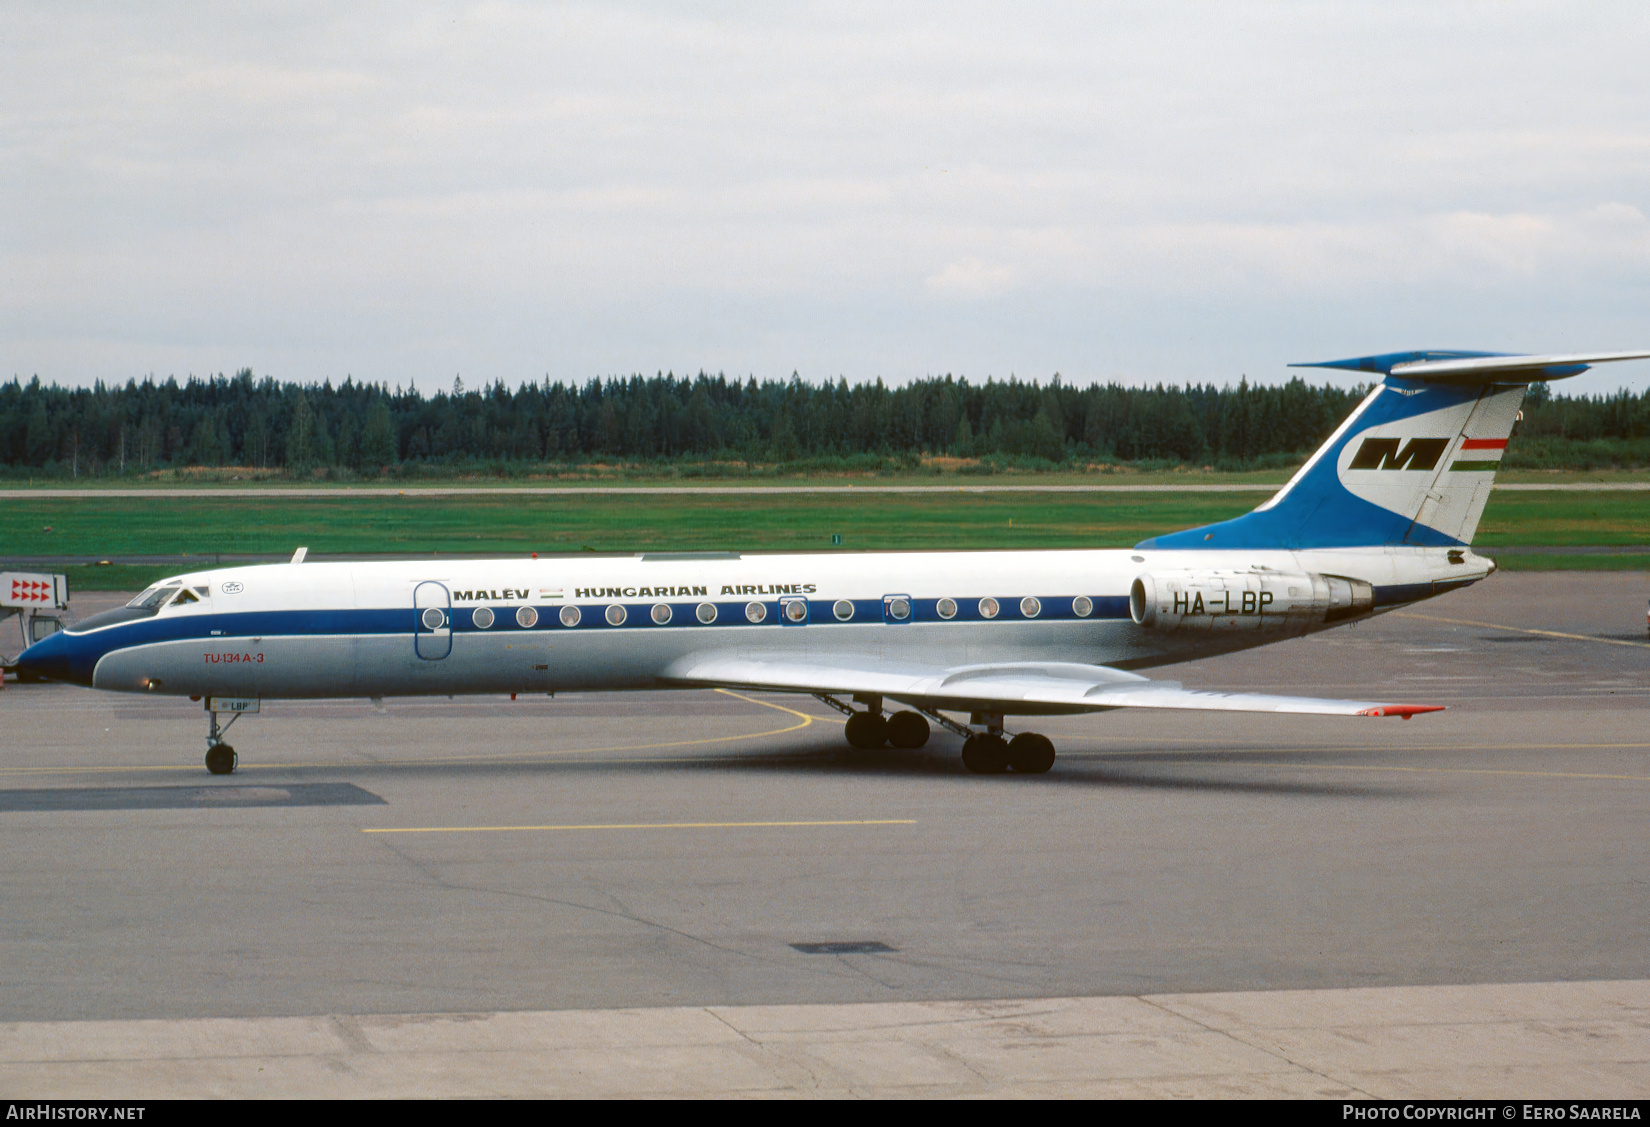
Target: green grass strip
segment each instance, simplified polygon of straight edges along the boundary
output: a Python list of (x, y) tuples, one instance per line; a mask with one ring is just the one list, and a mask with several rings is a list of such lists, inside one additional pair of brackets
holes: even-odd
[[(435, 554), (674, 550), (910, 550), (1128, 547), (1147, 537), (1241, 515), (1258, 500), (1250, 494), (946, 494), (642, 495), (236, 498), (28, 498), (0, 502), (0, 558), (40, 556), (120, 557), (189, 554), (208, 566), (217, 553), (287, 555), (305, 545), (314, 556), (352, 554), (405, 557)], [(1650, 492), (1578, 493), (1529, 492), (1492, 494), (1474, 545), (1494, 558), (1498, 547), (1650, 545)], [(71, 582), (81, 589), (139, 589), (147, 579), (184, 570), (179, 565), (118, 565), (70, 568)], [(1509, 569), (1639, 569), (1647, 557), (1533, 555), (1502, 560)]]

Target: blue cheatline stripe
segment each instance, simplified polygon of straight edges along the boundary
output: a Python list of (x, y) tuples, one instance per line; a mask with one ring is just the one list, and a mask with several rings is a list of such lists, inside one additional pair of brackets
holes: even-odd
[[(84, 633), (61, 631), (28, 648), (19, 663), (27, 660), (29, 672), (54, 679), (88, 684), (98, 659), (115, 650), (181, 640), (240, 645), (253, 638), (321, 636), (416, 636), (421, 607), (371, 609), (271, 611), (172, 616), (122, 623)], [(1092, 596), (1093, 614), (1080, 619), (1073, 610), (1074, 597), (1039, 597), (1040, 613), (1028, 621), (1020, 610), (1020, 598), (994, 595), (1001, 609), (995, 620), (980, 615), (979, 598), (957, 599), (957, 614), (948, 620), (938, 616), (938, 599), (913, 599), (913, 621), (920, 623), (1023, 623), (1030, 621), (1113, 621), (1129, 619), (1127, 596)], [(489, 631), (479, 630), (470, 623), (455, 624), (454, 632), (481, 634), (562, 630), (694, 629), (701, 626), (694, 615), (698, 602), (670, 603), (673, 619), (663, 627), (652, 622), (649, 612), (654, 603), (625, 603), (626, 622), (615, 628), (604, 620), (605, 604), (582, 604), (583, 620), (573, 629), (560, 625), (557, 606), (535, 606), (540, 616), (534, 627), (525, 630), (514, 623), (515, 606), (493, 607), (497, 621)], [(854, 617), (839, 623), (832, 611), (835, 600), (810, 600), (811, 625), (818, 627), (883, 625), (883, 600), (853, 600)], [(1474, 580), (1375, 587), (1375, 603), (1379, 608), (1415, 601)], [(745, 602), (717, 602), (716, 627), (780, 627), (780, 603), (762, 602), (767, 613), (761, 623), (750, 623), (744, 615)]]
[[(33, 671), (62, 680), (87, 680), (98, 659), (113, 650), (183, 640), (240, 645), (250, 638), (333, 636), (427, 635), (418, 622), (424, 607), (238, 612), (168, 616), (164, 611), (154, 618), (122, 623), (84, 633), (58, 632), (24, 653)], [(561, 605), (533, 605), (539, 616), (534, 626), (525, 629), (514, 621), (518, 605), (492, 606), (496, 623), (485, 631), (474, 626), (467, 608), (448, 609), (448, 624), (454, 633), (480, 634), (552, 631), (702, 629), (694, 613), (700, 602), (671, 602), (672, 618), (666, 625), (654, 624), (650, 614), (653, 603), (625, 602), (626, 620), (616, 628), (605, 620), (606, 603), (580, 603), (582, 618), (577, 627), (563, 627), (558, 616)], [(853, 600), (854, 616), (846, 622), (837, 621), (832, 609), (836, 600), (811, 599), (809, 626), (818, 627), (883, 625), (882, 599)], [(744, 614), (748, 602), (717, 601), (714, 628), (782, 626), (780, 601), (760, 600), (766, 612), (761, 622), (751, 623)], [(913, 599), (913, 622), (929, 623), (990, 621), (978, 614), (979, 598), (957, 599), (958, 613), (948, 621), (937, 613), (938, 599)], [(1035, 621), (1083, 621), (1072, 611), (1074, 597), (1038, 597), (1042, 608)], [(1094, 608), (1089, 621), (1128, 618), (1127, 596), (1091, 596)], [(1001, 608), (997, 623), (1022, 623), (1029, 621), (1020, 613), (1020, 597), (995, 596)]]
[[(609, 630), (771, 626), (781, 624), (780, 600), (719, 601), (715, 600), (679, 601), (662, 600), (654, 602), (578, 603), (581, 619), (575, 627), (562, 626), (559, 617), (560, 606), (534, 606), (540, 617), (531, 630)], [(1020, 611), (1021, 597), (995, 596), (1001, 610), (995, 619), (987, 619), (979, 613), (979, 597), (956, 599), (957, 613), (949, 620), (938, 614), (939, 599), (913, 599), (911, 622), (977, 622), (1074, 621), (1128, 618), (1128, 596), (1090, 596), (1094, 608), (1089, 616), (1078, 616), (1073, 609), (1074, 597), (1038, 597), (1042, 608), (1034, 619), (1027, 619)], [(884, 620), (883, 600), (851, 600), (855, 612), (849, 620), (838, 620), (834, 614), (835, 599), (809, 599), (809, 624), (828, 626), (881, 624)], [(470, 615), (483, 606), (452, 608), (448, 623), (455, 632), (492, 633), (523, 630), (514, 620), (518, 605), (484, 605), (496, 615), (494, 625), (485, 629), (474, 626)], [(717, 616), (710, 624), (701, 624), (696, 617), (697, 607), (707, 601), (716, 608)], [(672, 610), (670, 621), (662, 625), (652, 622), (651, 609), (661, 602)], [(625, 620), (617, 627), (606, 622), (605, 609), (613, 604), (625, 609)], [(753, 601), (763, 606), (766, 614), (761, 622), (750, 623), (744, 610)]]

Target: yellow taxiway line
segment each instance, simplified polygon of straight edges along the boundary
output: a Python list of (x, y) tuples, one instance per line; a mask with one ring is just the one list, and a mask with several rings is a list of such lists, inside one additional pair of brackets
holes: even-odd
[(580, 755), (603, 752), (633, 751), (709, 745), (765, 738), (798, 731), (815, 723), (817, 718), (793, 708), (765, 701), (729, 689), (715, 689), (714, 691), (747, 702), (795, 716), (801, 721), (785, 727), (753, 733), (629, 745), (610, 745), (560, 750), (540, 750), (516, 752), (488, 752), (460, 755), (445, 755), (427, 759), (373, 761), (378, 765), (427, 765), (463, 762), (504, 762), (536, 757)]
[(1390, 612), (1396, 617), (1400, 617), (1499, 630), (1524, 634), (1641, 648), (1650, 648), (1650, 643), (1530, 628), (1522, 628), (1487, 622), (1452, 618), (1408, 612)]
[[(391, 759), (366, 761), (372, 766), (418, 766), (465, 762), (503, 762), (525, 759), (699, 746), (766, 738), (801, 730), (815, 723), (835, 719), (831, 717), (816, 717), (790, 707), (761, 700), (729, 689), (715, 689), (719, 693), (797, 717), (800, 722), (783, 727), (753, 733), (629, 745), (610, 745), (556, 750), (550, 749), (516, 752), (493, 752), (441, 756), (424, 759)], [(127, 766), (109, 765), (71, 767), (23, 766), (0, 767), (0, 778), (16, 775), (199, 771), (199, 763), (192, 764)], [(340, 760), (332, 763), (243, 763), (237, 767), (237, 772), (359, 766), (359, 761)]]
[[(1471, 743), (1382, 745), (1378, 744), (1321, 745), (1296, 749), (1303, 754), (1378, 752), (1394, 754), (1436, 751), (1604, 750), (1650, 750), (1650, 742), (1605, 743), (1525, 743), (1489, 744)], [(1243, 755), (1273, 753), (1280, 749), (1273, 747), (1239, 747), (1224, 741), (1206, 740), (1177, 741), (1170, 737), (1149, 737), (1094, 737), (1093, 742), (1120, 745), (1126, 752), (1141, 744), (1156, 743), (1170, 745), (1162, 751), (1153, 750), (1142, 753), (1152, 755), (1214, 750)], [(1117, 752), (1110, 748), (1062, 753), (1061, 758), (1112, 756)]]
[(1504, 770), (1485, 768), (1451, 768), (1342, 764), (1249, 762), (1242, 765), (1249, 767), (1295, 768), (1356, 771), (1374, 771), (1487, 775), (1561, 779), (1579, 779), (1650, 782), (1650, 776), (1617, 775), (1611, 774)]
[[(759, 739), (798, 731), (818, 722), (843, 722), (836, 716), (817, 716), (728, 689), (715, 689), (721, 694), (798, 718), (799, 723), (753, 733), (629, 745), (608, 745), (569, 749), (367, 761), (372, 766), (422, 766), (456, 762), (492, 762), (698, 746)], [(405, 829), (365, 829), (369, 833), (496, 832), (500, 831), (699, 828), (915, 824), (904, 820), (717, 823), (684, 823), (494, 827), (440, 827)], [(1247, 762), (1243, 766), (1339, 770), (1496, 775), (1538, 778), (1650, 782), (1648, 776), (1385, 765)], [(1650, 749), (1650, 743), (1411, 744), (1399, 749), (1352, 745), (1316, 748), (1317, 753), (1396, 751), (1625, 750)], [(60, 767), (0, 766), (0, 777), (33, 774), (77, 774), (139, 772), (198, 772), (198, 764)], [(1398, 612), (1405, 617), (1571, 639), (1650, 648), (1650, 644), (1506, 626), (1499, 624)], [(1242, 755), (1245, 751), (1210, 741), (1181, 741), (1171, 737), (1099, 737), (1097, 743), (1150, 743), (1178, 745), (1179, 750), (1215, 747)], [(236, 772), (350, 767), (362, 765), (343, 760), (329, 763), (261, 763), (240, 765)], [(1067, 760), (1114, 759), (1114, 752), (1097, 750), (1066, 753)], [(613, 763), (670, 762), (669, 757), (616, 759)], [(1276, 750), (1267, 748), (1246, 752), (1252, 754)]]
[(554, 825), (384, 828), (363, 828), (360, 832), (370, 834), (405, 834), (606, 830), (645, 830), (678, 829), (815, 827), (848, 826), (915, 825), (915, 819), (884, 819), (880, 820), (828, 820), (717, 822), (629, 824), (576, 824)]

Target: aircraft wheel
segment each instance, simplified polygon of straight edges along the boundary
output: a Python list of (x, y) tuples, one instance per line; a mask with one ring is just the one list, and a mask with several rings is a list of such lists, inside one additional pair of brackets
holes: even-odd
[(897, 748), (914, 749), (924, 747), (930, 736), (930, 725), (924, 717), (914, 711), (901, 711), (888, 718), (886, 725), (888, 742)]
[(1008, 743), (1000, 736), (988, 734), (978, 734), (967, 738), (962, 749), (962, 759), (965, 766), (970, 772), (978, 774), (1001, 774), (1007, 770), (1009, 761)]
[(1041, 735), (1033, 733), (1020, 733), (1007, 746), (1008, 765), (1017, 773), (1034, 774), (1046, 773), (1052, 766), (1057, 755), (1051, 741)]
[(233, 773), (238, 763), (238, 756), (231, 745), (220, 743), (210, 748), (207, 752), (205, 758), (205, 764), (209, 772), (215, 775), (227, 775)]
[(883, 747), (888, 739), (888, 724), (880, 715), (867, 711), (859, 711), (849, 718), (845, 725), (845, 736), (852, 747), (864, 750), (871, 750)]

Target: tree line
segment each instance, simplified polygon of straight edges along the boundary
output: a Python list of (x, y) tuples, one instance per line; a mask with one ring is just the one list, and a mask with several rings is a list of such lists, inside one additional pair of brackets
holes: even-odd
[[(0, 385), (0, 468), (10, 475), (116, 476), (187, 467), (239, 467), (292, 474), (519, 471), (537, 466), (601, 461), (876, 466), (942, 456), (1033, 468), (1094, 463), (1193, 464), (1235, 469), (1287, 464), (1317, 447), (1367, 391), (1306, 383), (1135, 387), (992, 379), (978, 384), (948, 376), (905, 384), (742, 380), (707, 374), (594, 379), (580, 386), (548, 382), (465, 390), (461, 380), (434, 394), (364, 382), (285, 384), (247, 369), (229, 377), (153, 380), (69, 388), (16, 379)], [(1645, 461), (1650, 448), (1650, 393), (1570, 397), (1537, 385), (1527, 400), (1521, 433), (1531, 437), (1531, 462)]]

